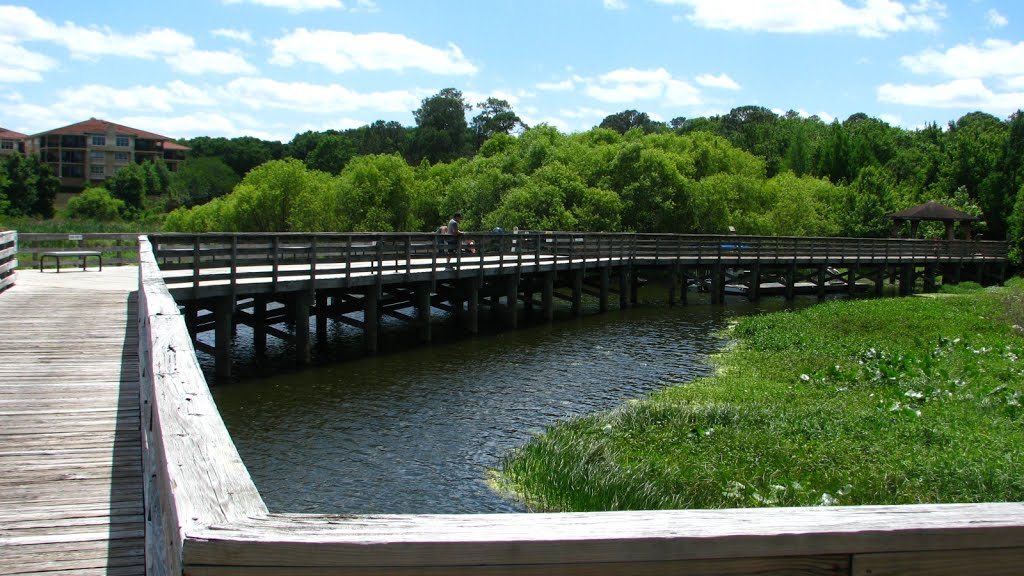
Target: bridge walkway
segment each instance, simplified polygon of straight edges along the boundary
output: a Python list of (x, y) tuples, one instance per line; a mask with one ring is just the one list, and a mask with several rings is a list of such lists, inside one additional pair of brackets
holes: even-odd
[(34, 574), (142, 576), (145, 572), (145, 556), (137, 343), (137, 267), (109, 267), (100, 272), (65, 269), (59, 273), (19, 270), (17, 283), (0, 296), (0, 575)]

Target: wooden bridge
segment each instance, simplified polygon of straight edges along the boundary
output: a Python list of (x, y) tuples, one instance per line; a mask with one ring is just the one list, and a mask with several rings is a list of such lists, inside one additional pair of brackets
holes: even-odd
[[(182, 307), (195, 347), (215, 356), (218, 377), (230, 376), (230, 345), (236, 324), (252, 326), (256, 355), (262, 355), (269, 335), (294, 343), (299, 364), (311, 358), (310, 318), (315, 317), (316, 342), (325, 341), (329, 320), (346, 323), (363, 331), (366, 351), (377, 352), (380, 320), (385, 314), (408, 324), (423, 342), (431, 339), (431, 316), (438, 311), (453, 316), (470, 333), (477, 333), (480, 309), (489, 310), (509, 327), (515, 327), (523, 315), (532, 314), (551, 320), (556, 299), (569, 302), (573, 314), (582, 314), (585, 296), (603, 313), (615, 298), (621, 308), (635, 303), (640, 280), (659, 276), (667, 286), (669, 304), (686, 301), (688, 287), (709, 291), (712, 303), (721, 303), (728, 288), (755, 300), (770, 288), (791, 300), (800, 289), (822, 296), (828, 291), (882, 290), (884, 280), (898, 281), (901, 292), (908, 295), (919, 281), (925, 291), (934, 290), (939, 280), (956, 283), (962, 279), (1001, 283), (1006, 267), (1006, 242), (876, 239), (534, 232), (517, 234), (468, 234), (456, 237), (433, 234), (151, 234), (152, 249), (170, 293)], [(215, 332), (213, 347), (195, 337), (206, 330)], [(298, 327), (290, 333), (275, 326), (284, 323)]]
[[(266, 287), (306, 294), (314, 303), (319, 289), (361, 289), (393, 283), (430, 280), (442, 286), (525, 273), (568, 275), (574, 292), (579, 285), (577, 270), (598, 268), (599, 290), (604, 267), (611, 277), (626, 278), (616, 290), (628, 295), (643, 260), (619, 245), (620, 253), (588, 253), (572, 239), (572, 256), (535, 247), (494, 253), (481, 241), (467, 256), (457, 252), (451, 270), (440, 265), (439, 254), (431, 251), (408, 258), (381, 258), (387, 252), (377, 245), (353, 247), (376, 254), (357, 261), (346, 237), (339, 240), (347, 249), (321, 258), (325, 238), (281, 246), (283, 237), (265, 237), (285, 250), (240, 258), (253, 238), (214, 244), (192, 239), (191, 254), (162, 252), (160, 260), (181, 259), (179, 270), (161, 270), (157, 255), (169, 240), (139, 238), (137, 341), (127, 331), (120, 350), (79, 347), (84, 333), (99, 339), (125, 330), (96, 317), (119, 315), (98, 305), (59, 308), (72, 327), (49, 330), (37, 340), (56, 343), (59, 349), (92, 352), (89, 364), (115, 366), (121, 375), (138, 369), (144, 474), (125, 476), (145, 484), (146, 560), (148, 574), (232, 575), (325, 574), (753, 574), (1017, 574), (1024, 557), (1024, 503), (1006, 503), (782, 509), (693, 510), (562, 514), (400, 515), (314, 515), (267, 511), (220, 418), (195, 355), (191, 335), (172, 290), (200, 298), (239, 298), (270, 294)], [(11, 534), (13, 530), (65, 527), (68, 507), (55, 503), (46, 516), (28, 517), (28, 525), (8, 525), (9, 518), (25, 523), (24, 502), (18, 488), (35, 477), (30, 473), (5, 479), (0, 502), (0, 573), (32, 573), (30, 542)], [(973, 249), (958, 256), (932, 248), (929, 254), (884, 256), (907, 267), (946, 263), (1001, 265), (1000, 256)], [(51, 390), (76, 381), (75, 373), (55, 372), (34, 383), (17, 384), (20, 368), (1, 373), (0, 388), (24, 387), (14, 398), (38, 386)], [(28, 272), (0, 297), (0, 321), (30, 307), (21, 294)], [(53, 303), (41, 303), (50, 312), (28, 312), (30, 320), (41, 326), (54, 324)], [(3, 340), (4, 370), (9, 360), (32, 355), (25, 346), (10, 348)], [(112, 278), (112, 268), (102, 272), (61, 274), (65, 278)], [(95, 482), (113, 494), (134, 493), (112, 480)], [(8, 453), (7, 414), (0, 423), (0, 453)], [(752, 261), (699, 255), (710, 265)], [(20, 332), (22, 322), (0, 323), (0, 333)], [(107, 534), (119, 533), (112, 518), (97, 521)], [(72, 475), (83, 467), (70, 461), (56, 467)], [(655, 266), (671, 265), (669, 257), (652, 259)], [(507, 289), (514, 302), (521, 301), (522, 291)], [(138, 342), (137, 366), (129, 354)], [(723, 240), (713, 250), (730, 251)], [(739, 251), (755, 250), (744, 240)], [(299, 252), (296, 262), (284, 257)], [(871, 265), (865, 254), (859, 264)]]
[(137, 337), (136, 272), (135, 268), (105, 269), (102, 274), (67, 271), (58, 275), (22, 270), (0, 295), (0, 574), (69, 575), (102, 574), (133, 576), (144, 574), (143, 472), (140, 427)]

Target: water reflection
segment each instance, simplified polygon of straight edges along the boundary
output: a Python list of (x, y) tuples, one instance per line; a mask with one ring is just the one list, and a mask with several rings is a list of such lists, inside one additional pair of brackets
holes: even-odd
[(721, 348), (719, 333), (731, 316), (786, 306), (782, 299), (769, 299), (756, 309), (740, 301), (721, 308), (699, 303), (672, 308), (662, 306), (638, 308), (415, 348), (406, 352), (353, 360), (266, 378), (254, 378), (213, 388), (216, 401), (241, 455), (270, 510), (282, 512), (337, 513), (453, 513), (520, 512), (523, 508), (492, 493), (485, 484), (486, 470), (496, 467), (501, 456), (559, 419), (609, 408), (674, 383), (684, 382), (708, 372), (707, 355)]

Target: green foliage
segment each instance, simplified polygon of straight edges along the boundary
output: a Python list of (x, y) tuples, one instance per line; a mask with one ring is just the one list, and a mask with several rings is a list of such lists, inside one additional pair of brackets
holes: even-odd
[(418, 220), (413, 213), (414, 183), (414, 171), (398, 154), (390, 155), (364, 156), (354, 159), (341, 174), (336, 202), (341, 214), (340, 229), (359, 231), (396, 231), (413, 230), (423, 226), (423, 222)]
[(320, 139), (305, 159), (306, 164), (310, 169), (323, 171), (333, 174), (339, 174), (356, 153), (355, 145), (348, 138), (338, 135), (326, 135)]
[(231, 192), (241, 179), (223, 160), (218, 157), (211, 156), (190, 158), (182, 164), (173, 181), (175, 204), (181, 204), (187, 207), (202, 204)]
[(105, 186), (113, 197), (123, 202), (129, 210), (143, 211), (148, 188), (146, 168), (139, 164), (131, 163), (121, 168), (116, 174), (106, 180)]
[(422, 158), (432, 163), (451, 161), (466, 154), (466, 137), (468, 125), (464, 114), (472, 108), (464, 99), (461, 92), (453, 88), (445, 88), (437, 94), (422, 101), (421, 107), (413, 112), (417, 127), (412, 145), (414, 162), (418, 163)]
[(1012, 326), (1011, 308), (1024, 316), (1024, 294), (1019, 287), (939, 297), (833, 302), (798, 312), (742, 318), (730, 334), (737, 344), (717, 360), (716, 376), (676, 386), (609, 412), (561, 422), (504, 459), (500, 483), (518, 493), (534, 509), (566, 511), (974, 502), (1020, 500), (1024, 495), (1024, 464), (1016, 456), (1024, 439), (1022, 396), (1024, 392), (1024, 332)]
[(101, 222), (108, 222), (118, 220), (126, 211), (126, 205), (124, 201), (113, 197), (104, 187), (93, 187), (85, 190), (68, 201), (63, 213), (63, 218), (70, 219), (95, 220)]

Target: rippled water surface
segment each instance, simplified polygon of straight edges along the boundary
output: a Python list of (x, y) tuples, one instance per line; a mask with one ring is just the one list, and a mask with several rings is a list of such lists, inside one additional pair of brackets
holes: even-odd
[[(453, 340), (371, 358), (356, 359), (272, 377), (252, 378), (213, 388), (219, 408), (242, 457), (270, 510), (281, 512), (342, 513), (468, 513), (524, 511), (522, 507), (491, 492), (486, 485), (487, 470), (498, 467), (501, 456), (560, 419), (613, 407), (671, 384), (685, 382), (708, 372), (707, 356), (723, 346), (718, 334), (732, 316), (756, 311), (747, 304), (733, 303), (723, 308), (699, 304), (675, 307), (653, 306), (565, 320), (495, 334)], [(765, 301), (768, 307), (781, 307), (781, 301)], [(434, 333), (444, 333), (443, 324)]]

